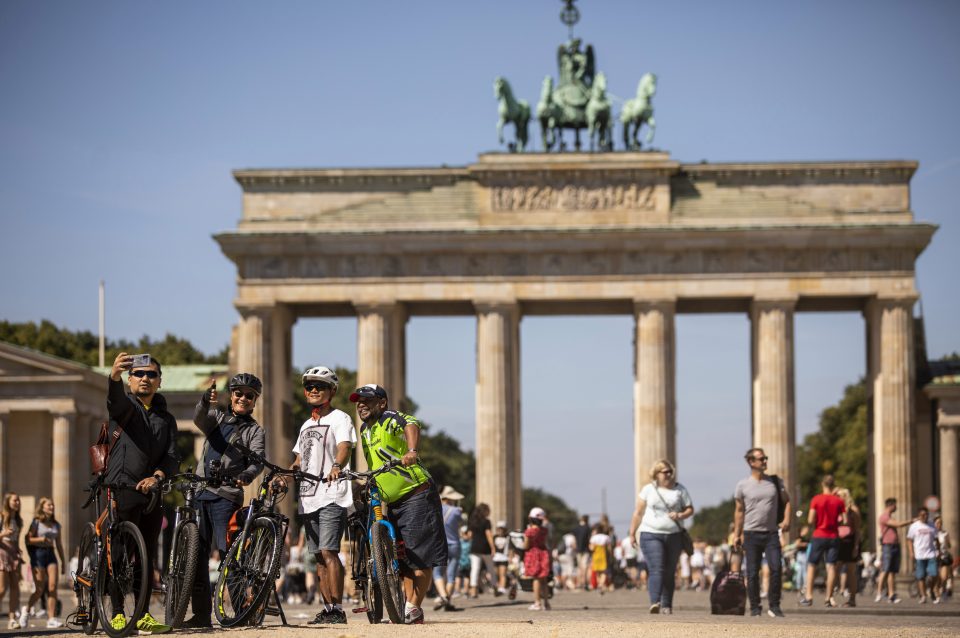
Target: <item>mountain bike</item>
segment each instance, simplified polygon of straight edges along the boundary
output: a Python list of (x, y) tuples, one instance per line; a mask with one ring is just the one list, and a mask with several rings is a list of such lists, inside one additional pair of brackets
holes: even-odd
[[(110, 638), (121, 638), (137, 631), (136, 623), (147, 611), (150, 595), (150, 575), (145, 542), (138, 528), (131, 522), (117, 520), (116, 492), (123, 490), (135, 490), (135, 485), (107, 483), (100, 474), (90, 486), (91, 495), (82, 507), (86, 510), (92, 503), (100, 513), (95, 523), (87, 523), (82, 532), (78, 549), (78, 564), (73, 576), (79, 607), (68, 619), (69, 624), (79, 625), (85, 634), (93, 634), (98, 621)], [(159, 491), (154, 490), (144, 513), (151, 512), (159, 499)], [(101, 492), (107, 491), (107, 504), (101, 511)]]
[(174, 489), (181, 491), (185, 498), (185, 504), (176, 508), (169, 556), (163, 578), (162, 586), (164, 594), (165, 624), (177, 629), (181, 626), (190, 600), (198, 561), (208, 558), (198, 556), (199, 544), (198, 510), (195, 499), (203, 492), (205, 487), (218, 487), (236, 482), (221, 477), (218, 462), (208, 476), (200, 476), (190, 471), (174, 475), (163, 482), (162, 492), (165, 494)]
[(228, 544), (228, 550), (220, 566), (218, 579), (214, 593), (214, 613), (222, 627), (231, 627), (243, 624), (259, 625), (266, 614), (278, 615), (285, 626), (287, 622), (275, 586), (275, 580), (279, 578), (282, 550), (289, 519), (275, 510), (287, 491), (272, 488), (273, 480), (280, 476), (292, 476), (297, 482), (305, 480), (320, 482), (322, 477), (298, 470), (289, 470), (270, 463), (261, 455), (236, 442), (231, 444), (249, 459), (262, 464), (268, 471), (264, 474), (256, 495), (245, 509), (238, 511), (237, 523), (243, 518), (242, 527)]
[(342, 469), (338, 480), (362, 480), (362, 491), (355, 500), (357, 505), (355, 513), (349, 517), (347, 533), (351, 548), (351, 577), (364, 606), (353, 609), (354, 613), (366, 613), (370, 623), (374, 624), (382, 622), (384, 609), (390, 621), (395, 624), (404, 624), (405, 598), (400, 579), (400, 562), (403, 552), (402, 544), (397, 542), (397, 535), (393, 525), (383, 516), (381, 497), (375, 479), (377, 475), (387, 472), (399, 465), (399, 461), (392, 461), (375, 470), (363, 472)]

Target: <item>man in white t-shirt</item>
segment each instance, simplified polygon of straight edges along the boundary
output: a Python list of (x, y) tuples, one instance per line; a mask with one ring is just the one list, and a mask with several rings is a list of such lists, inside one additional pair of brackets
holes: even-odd
[(927, 595), (927, 585), (929, 584), (931, 595), (935, 604), (940, 602), (937, 590), (937, 569), (939, 546), (936, 528), (929, 523), (929, 512), (925, 507), (921, 507), (918, 512), (918, 518), (909, 526), (906, 537), (910, 541), (907, 545), (909, 553), (915, 561), (915, 577), (918, 583), (920, 594), (919, 603), (926, 603)]
[(346, 624), (346, 615), (342, 608), (345, 571), (339, 557), (340, 544), (346, 526), (347, 512), (353, 501), (350, 481), (336, 481), (341, 469), (347, 465), (357, 440), (352, 419), (343, 411), (333, 408), (330, 403), (338, 389), (338, 377), (330, 368), (317, 366), (308, 369), (302, 377), (305, 399), (312, 409), (311, 417), (302, 424), (293, 452), (297, 455), (292, 467), (299, 467), (302, 471), (325, 477), (326, 481), (320, 484), (309, 481), (302, 481), (299, 492), (299, 509), (309, 551), (316, 555), (318, 589), (323, 601), (324, 607), (309, 624)]

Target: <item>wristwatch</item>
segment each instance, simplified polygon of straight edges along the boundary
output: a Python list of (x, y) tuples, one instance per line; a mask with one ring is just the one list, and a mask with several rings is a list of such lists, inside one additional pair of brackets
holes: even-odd
[(339, 469), (342, 469), (342, 465), (340, 463), (336, 462), (335, 461), (332, 465), (332, 467), (335, 467)]
[(163, 476), (161, 475), (157, 472), (156, 472), (151, 476), (158, 482), (162, 482), (163, 480)]

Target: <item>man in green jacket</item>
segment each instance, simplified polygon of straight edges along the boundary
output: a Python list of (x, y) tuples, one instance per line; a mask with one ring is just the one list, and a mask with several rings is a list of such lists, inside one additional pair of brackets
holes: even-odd
[(433, 567), (445, 566), (447, 559), (447, 548), (438, 490), (430, 474), (418, 459), (418, 447), (421, 423), (413, 417), (388, 408), (387, 392), (379, 385), (367, 384), (354, 391), (348, 398), (357, 405), (357, 413), (363, 423), (360, 432), (363, 453), (369, 468), (374, 470), (391, 461), (400, 461), (401, 465), (377, 477), (377, 483), (383, 500), (388, 506), (388, 518), (404, 543), (406, 556), (401, 572), (406, 599), (405, 620), (406, 624), (423, 624), (422, 602), (430, 586)]

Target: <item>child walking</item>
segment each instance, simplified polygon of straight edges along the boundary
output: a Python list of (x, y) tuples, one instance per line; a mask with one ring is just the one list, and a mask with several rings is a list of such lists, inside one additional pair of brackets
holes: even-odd
[(533, 579), (534, 603), (528, 608), (535, 611), (550, 610), (550, 604), (547, 598), (546, 584), (551, 568), (551, 557), (546, 545), (547, 539), (547, 531), (543, 524), (546, 514), (541, 507), (533, 507), (529, 514), (527, 527), (524, 532), (524, 571), (526, 576)]

